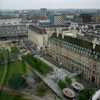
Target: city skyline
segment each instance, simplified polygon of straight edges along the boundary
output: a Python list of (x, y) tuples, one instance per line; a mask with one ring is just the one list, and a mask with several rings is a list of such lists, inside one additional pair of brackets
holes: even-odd
[(100, 100), (100, 0), (35, 0), (0, 0), (0, 100)]
[(86, 9), (84, 8), (88, 9), (86, 8), (95, 9), (93, 8), (98, 9), (100, 9), (100, 0), (35, 0), (37, 1), (31, 0), (1, 0), (0, 3), (0, 9), (37, 9), (44, 8), (53, 9), (57, 9), (64, 8), (62, 9), (71, 8), (80, 9), (78, 8), (82, 9)]

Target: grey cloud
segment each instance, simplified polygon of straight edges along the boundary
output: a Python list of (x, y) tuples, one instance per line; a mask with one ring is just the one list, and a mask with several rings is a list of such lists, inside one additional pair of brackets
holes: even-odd
[(43, 7), (50, 8), (100, 8), (100, 0), (0, 0), (0, 9), (38, 9)]

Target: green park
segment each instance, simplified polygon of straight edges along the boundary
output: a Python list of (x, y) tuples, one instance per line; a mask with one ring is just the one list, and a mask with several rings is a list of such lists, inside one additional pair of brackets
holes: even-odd
[(10, 95), (6, 90), (5, 92), (5, 88), (9, 88), (11, 90), (15, 90), (20, 91), (20, 90), (25, 88), (27, 85), (24, 78), (22, 77), (27, 74), (29, 67), (29, 66), (33, 68), (35, 70), (41, 74), (45, 75), (51, 71), (53, 70), (49, 67), (49, 66), (38, 59), (35, 58), (30, 55), (31, 54), (25, 55), (20, 57), (20, 50), (16, 47), (12, 47), (10, 48), (1, 48), (0, 51), (0, 98), (2, 98), (2, 100), (24, 100), (21, 96), (17, 96), (12, 93)]

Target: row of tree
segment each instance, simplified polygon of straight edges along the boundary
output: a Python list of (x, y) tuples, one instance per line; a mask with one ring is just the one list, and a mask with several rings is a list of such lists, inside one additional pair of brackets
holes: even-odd
[(40, 60), (36, 58), (35, 58), (31, 55), (26, 55), (28, 56), (24, 56), (23, 59), (27, 62), (35, 69), (40, 73), (43, 75), (45, 75), (51, 71), (52, 71), (52, 68)]
[(4, 64), (8, 62), (8, 63), (13, 60), (16, 59), (19, 53), (19, 49), (16, 47), (11, 47), (11, 50), (9, 50), (5, 48), (1, 48), (0, 51), (0, 64)]

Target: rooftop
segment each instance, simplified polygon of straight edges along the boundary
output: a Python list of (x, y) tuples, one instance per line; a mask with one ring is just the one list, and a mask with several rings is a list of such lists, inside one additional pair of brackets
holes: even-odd
[(40, 34), (45, 34), (46, 33), (45, 29), (41, 28), (37, 26), (30, 25), (29, 27), (31, 30), (36, 32)]
[[(51, 38), (59, 39), (60, 40), (66, 42), (70, 42), (68, 43), (74, 44), (83, 48), (90, 49), (88, 50), (93, 50), (93, 44), (92, 43), (82, 39), (70, 37), (71, 36), (64, 36), (64, 37), (63, 39), (61, 34), (57, 37), (56, 33), (55, 35), (54, 33)], [(100, 52), (100, 45), (96, 45), (95, 50), (93, 51)]]
[(68, 23), (67, 25), (59, 25), (47, 24), (43, 24), (39, 26), (46, 28), (49, 28), (56, 27), (54, 28), (58, 27), (56, 28), (61, 27), (69, 27)]

